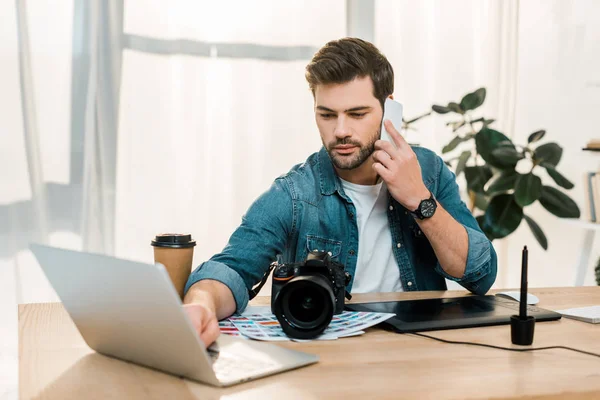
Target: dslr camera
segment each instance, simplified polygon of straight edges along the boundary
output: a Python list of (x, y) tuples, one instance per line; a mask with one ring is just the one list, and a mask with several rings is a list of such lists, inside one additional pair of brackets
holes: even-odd
[(330, 259), (329, 253), (317, 251), (311, 251), (304, 262), (283, 264), (274, 263), (270, 266), (274, 269), (272, 283), (271, 310), (277, 318), (284, 332), (291, 337), (301, 339), (311, 339), (321, 334), (327, 327), (335, 314), (343, 313), (345, 298), (351, 299), (351, 295), (344, 289), (351, 279), (351, 275), (344, 271), (344, 265)]

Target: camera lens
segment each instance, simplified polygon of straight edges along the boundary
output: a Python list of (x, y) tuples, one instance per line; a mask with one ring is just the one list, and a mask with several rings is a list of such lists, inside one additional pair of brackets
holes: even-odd
[(319, 322), (324, 317), (321, 311), (324, 307), (324, 296), (313, 287), (307, 287), (303, 290), (293, 290), (291, 292), (286, 300), (287, 308), (289, 310), (289, 314), (301, 324), (303, 325), (315, 323)]
[(301, 339), (308, 339), (316, 337), (324, 331), (330, 323), (334, 313), (335, 301), (333, 292), (329, 283), (322, 277), (317, 275), (295, 277), (282, 288), (274, 302), (273, 311), (280, 323), (283, 330), (288, 336)]

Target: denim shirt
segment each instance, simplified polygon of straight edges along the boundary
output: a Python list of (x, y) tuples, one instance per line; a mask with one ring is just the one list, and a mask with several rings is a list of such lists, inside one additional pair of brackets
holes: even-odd
[[(311, 155), (304, 163), (294, 166), (288, 173), (277, 178), (271, 187), (256, 200), (242, 218), (242, 223), (234, 232), (225, 248), (191, 273), (185, 288), (185, 292), (195, 283), (204, 279), (217, 280), (228, 286), (236, 300), (236, 312), (243, 312), (249, 301), (248, 290), (258, 283), (273, 261), (286, 262), (302, 262), (310, 250), (323, 250), (331, 253), (331, 257), (345, 266), (346, 270), (354, 277), (358, 255), (358, 230), (355, 206), (344, 191), (327, 151), (323, 148), (319, 152)], [(454, 175), (439, 156), (425, 148), (413, 147), (421, 167), (423, 182), (447, 212), (465, 228), (468, 235), (468, 252), (465, 273), (460, 279), (449, 275), (442, 269), (429, 242), (410, 213), (388, 194), (388, 218), (392, 239), (391, 245), (399, 268), (401, 282), (405, 291), (447, 290), (445, 278), (457, 282), (475, 294), (485, 294), (495, 281), (497, 270), (497, 258), (493, 246), (480, 229), (477, 222), (461, 199)], [(353, 277), (346, 289), (351, 293)]]

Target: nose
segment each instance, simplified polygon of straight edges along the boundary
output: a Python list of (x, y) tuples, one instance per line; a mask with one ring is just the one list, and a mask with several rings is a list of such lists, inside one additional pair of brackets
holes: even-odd
[(337, 139), (338, 138), (344, 138), (350, 136), (350, 130), (348, 125), (348, 121), (345, 116), (341, 115), (342, 116), (338, 116), (334, 133)]

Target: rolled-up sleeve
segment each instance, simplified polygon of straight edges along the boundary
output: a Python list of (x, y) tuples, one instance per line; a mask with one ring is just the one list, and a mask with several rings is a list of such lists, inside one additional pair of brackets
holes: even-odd
[(238, 272), (221, 262), (210, 260), (205, 262), (193, 271), (188, 280), (185, 287), (184, 293), (186, 293), (192, 285), (202, 280), (208, 279), (218, 281), (226, 285), (231, 291), (234, 297), (236, 304), (236, 311), (241, 312), (246, 308), (249, 301), (249, 297), (248, 290), (243, 280)]
[(460, 197), (459, 189), (454, 175), (440, 158), (439, 186), (436, 195), (438, 201), (451, 216), (465, 228), (468, 236), (468, 252), (464, 276), (457, 278), (446, 273), (438, 262), (435, 269), (440, 274), (447, 279), (457, 282), (473, 293), (483, 295), (489, 290), (495, 281), (497, 273), (497, 255), (491, 242), (481, 230), (476, 220)]
[(188, 291), (191, 286), (199, 281), (207, 279), (215, 280), (223, 283), (230, 289), (236, 302), (236, 312), (241, 313), (247, 306), (249, 299), (248, 290), (258, 283), (269, 267), (270, 263), (276, 260), (278, 254), (282, 253), (292, 232), (294, 215), (293, 202), (287, 181), (283, 178), (278, 178), (273, 184), (270, 189), (261, 195), (250, 207), (247, 212), (242, 218), (242, 223), (234, 232), (222, 252), (215, 255), (195, 269), (190, 276), (185, 287), (184, 294)]

